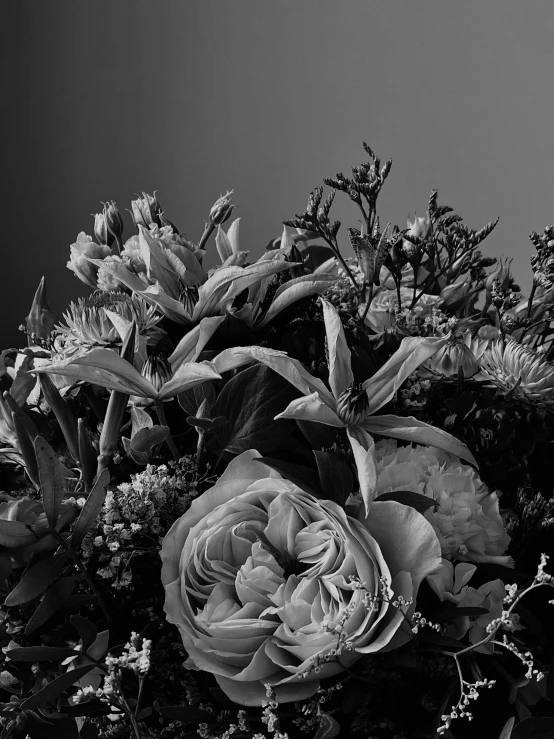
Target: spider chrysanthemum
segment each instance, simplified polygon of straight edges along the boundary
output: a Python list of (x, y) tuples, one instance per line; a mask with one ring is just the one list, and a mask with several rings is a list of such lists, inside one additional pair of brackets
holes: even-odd
[(95, 347), (109, 347), (121, 344), (120, 336), (106, 311), (112, 311), (125, 319), (136, 323), (139, 334), (144, 335), (151, 339), (158, 339), (161, 334), (157, 326), (161, 318), (153, 306), (149, 306), (141, 299), (122, 292), (97, 292), (85, 298), (79, 298), (76, 302), (72, 302), (63, 316), (65, 323), (57, 326), (60, 342), (63, 346), (63, 353), (70, 353)]
[(480, 369), (482, 377), (492, 382), (500, 388), (513, 394), (513, 397), (530, 404), (554, 410), (554, 365), (539, 354), (528, 347), (518, 343), (509, 337), (505, 343), (498, 339), (485, 351), (480, 359)]

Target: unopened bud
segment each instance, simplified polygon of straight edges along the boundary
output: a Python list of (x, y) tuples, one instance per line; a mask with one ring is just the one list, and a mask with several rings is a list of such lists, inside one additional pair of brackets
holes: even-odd
[(172, 374), (171, 367), (166, 358), (159, 355), (155, 355), (148, 358), (143, 366), (141, 374), (152, 384), (156, 391), (160, 390), (162, 386), (172, 378)]
[(30, 337), (37, 337), (41, 339), (47, 339), (55, 325), (56, 319), (55, 313), (51, 311), (47, 297), (44, 277), (42, 277), (34, 297), (30, 312), (25, 321), (26, 331)]
[(116, 206), (115, 202), (112, 201), (107, 203), (103, 204), (103, 212), (95, 214), (94, 234), (99, 244), (104, 244), (110, 246), (117, 240), (121, 240), (123, 229), (123, 222), (120, 213)]
[(369, 405), (367, 394), (361, 383), (354, 382), (342, 393), (338, 399), (336, 412), (340, 419), (349, 426), (353, 426), (362, 422), (367, 416)]
[(219, 226), (226, 222), (230, 216), (233, 210), (237, 206), (231, 204), (230, 200), (233, 193), (233, 190), (227, 192), (224, 196), (222, 196), (215, 202), (210, 211), (209, 219), (213, 226)]

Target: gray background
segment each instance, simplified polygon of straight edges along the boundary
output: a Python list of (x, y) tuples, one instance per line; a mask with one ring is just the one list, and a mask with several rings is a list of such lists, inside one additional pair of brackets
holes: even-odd
[[(220, 192), (234, 187), (241, 218), (241, 247), (259, 255), (267, 241), (281, 233), (281, 221), (304, 208), (308, 192), (324, 178), (363, 160), (362, 140), (366, 140), (383, 159), (393, 157), (393, 169), (381, 201), (382, 218), (404, 226), (407, 215), (424, 212), (430, 188), (438, 187), (440, 200), (453, 206), (475, 228), (500, 215), (501, 221), (485, 253), (514, 257), (514, 273), (525, 289), (530, 283), (528, 233), (554, 221), (554, 175), (554, 3), (550, 0), (276, 0), (4, 0), (2, 30), (2, 288), (0, 292), (0, 346), (26, 343), (16, 329), (26, 315), (40, 277), (45, 274), (53, 308), (59, 312), (69, 300), (88, 291), (65, 268), (70, 246), (81, 229), (92, 234), (92, 217), (102, 200), (115, 199), (123, 211), (136, 191), (159, 189), (158, 197), (169, 218), (191, 238), (198, 240), (207, 211)], [(347, 225), (356, 225), (357, 212), (345, 201), (334, 212)]]

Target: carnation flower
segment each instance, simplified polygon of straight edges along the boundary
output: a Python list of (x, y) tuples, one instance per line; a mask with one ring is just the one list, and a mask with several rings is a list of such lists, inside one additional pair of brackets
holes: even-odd
[(480, 362), (481, 377), (490, 381), (506, 392), (512, 393), (514, 397), (528, 404), (554, 410), (554, 365), (529, 347), (517, 343), (513, 338), (508, 338), (505, 343), (500, 339), (493, 343), (488, 350), (483, 353)]
[(455, 559), (477, 563), (490, 562), (513, 567), (512, 558), (505, 553), (511, 538), (506, 534), (500, 514), (497, 493), (489, 490), (472, 467), (461, 462), (454, 456), (433, 447), (407, 445), (399, 447), (395, 440), (384, 440), (376, 444), (375, 451), (377, 466), (377, 495), (397, 491), (412, 491), (434, 499), (437, 506), (426, 511), (425, 516), (432, 525), (439, 539), (443, 557), (451, 560)]
[(266, 698), (266, 684), (273, 685), (278, 702), (297, 701), (316, 693), (320, 679), (340, 673), (363, 655), (399, 646), (412, 635), (405, 623), (405, 614), (410, 611), (422, 578), (440, 566), (440, 547), (430, 524), (413, 509), (395, 502), (373, 502), (369, 518), (362, 520), (351, 518), (336, 504), (314, 498), (256, 460), (260, 455), (251, 449), (234, 459), (216, 485), (193, 502), (189, 510), (173, 524), (162, 545), (162, 579), (166, 589), (165, 609), (168, 620), (178, 626), (189, 659), (188, 666), (210, 672), (230, 699), (244, 705), (261, 705)]

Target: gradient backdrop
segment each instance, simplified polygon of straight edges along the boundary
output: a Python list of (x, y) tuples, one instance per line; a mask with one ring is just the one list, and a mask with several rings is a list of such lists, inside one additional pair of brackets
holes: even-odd
[[(514, 257), (514, 273), (525, 289), (530, 284), (528, 233), (554, 221), (554, 1), (545, 0), (234, 0), (4, 0), (2, 30), (3, 172), (0, 347), (27, 343), (16, 329), (26, 315), (40, 277), (45, 274), (53, 308), (59, 313), (69, 300), (88, 292), (65, 267), (70, 245), (81, 229), (92, 234), (92, 217), (102, 200), (115, 199), (123, 212), (135, 192), (155, 190), (168, 217), (190, 238), (198, 239), (210, 204), (228, 188), (234, 188), (241, 218), (241, 247), (259, 255), (268, 240), (281, 234), (281, 221), (304, 208), (308, 193), (316, 184), (364, 158), (361, 142), (365, 139), (383, 159), (393, 157), (393, 169), (381, 200), (382, 221), (392, 220), (403, 228), (407, 215), (424, 212), (430, 189), (438, 187), (440, 201), (451, 205), (475, 228), (500, 215), (500, 225), (487, 242), (487, 253)], [(346, 225), (357, 225), (356, 210), (338, 198), (335, 213)]]

